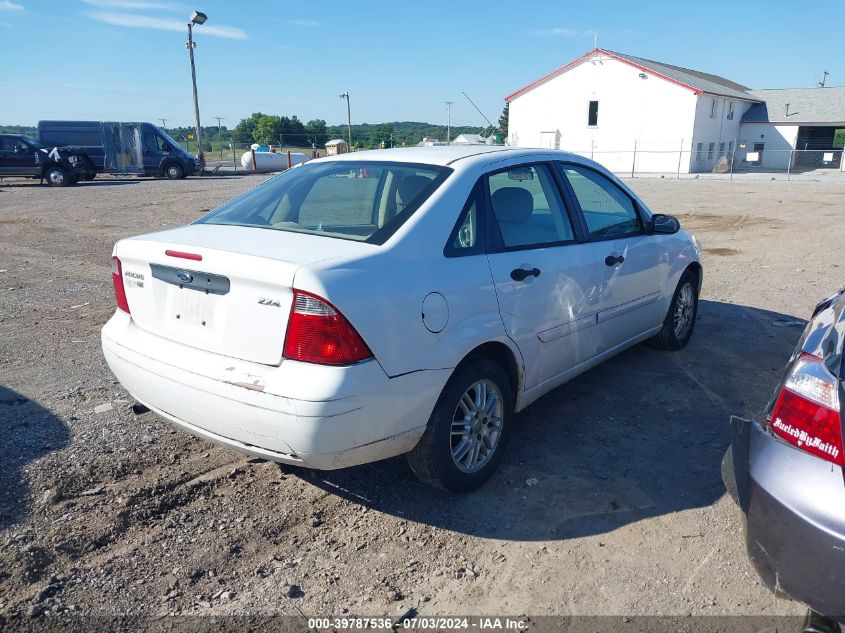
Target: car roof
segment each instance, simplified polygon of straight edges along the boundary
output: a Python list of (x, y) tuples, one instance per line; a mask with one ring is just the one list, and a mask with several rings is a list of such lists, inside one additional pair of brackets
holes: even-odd
[(483, 162), (493, 162), (509, 158), (528, 157), (535, 155), (558, 155), (562, 159), (574, 159), (578, 156), (561, 151), (542, 149), (532, 149), (497, 146), (477, 145), (473, 146), (457, 145), (433, 146), (360, 151), (321, 158), (319, 162), (328, 161), (380, 161), (403, 162), (447, 166), (453, 166), (460, 161), (462, 167)]

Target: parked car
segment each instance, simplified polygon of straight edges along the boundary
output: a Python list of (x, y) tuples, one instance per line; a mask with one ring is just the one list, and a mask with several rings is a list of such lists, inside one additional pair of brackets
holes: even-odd
[(9, 177), (16, 176), (37, 178), (53, 186), (69, 186), (84, 178), (86, 172), (82, 157), (73, 151), (55, 147), (48, 148), (29, 136), (14, 134), (0, 134), (0, 177)]
[(148, 176), (165, 176), (171, 179), (180, 179), (192, 174), (201, 172), (202, 166), (199, 160), (185, 151), (162, 129), (150, 123), (140, 122), (57, 121), (39, 121), (37, 128), (37, 137), (43, 144), (73, 147), (90, 161), (90, 179), (98, 173), (129, 174)]
[(232, 200), (188, 226), (119, 241), (113, 250), (113, 280), (118, 309), (102, 331), (103, 352), (115, 376), (139, 402), (193, 434), (256, 456), (317, 469), (335, 469), (407, 453), (411, 468), (425, 483), (461, 492), (479, 486), (499, 463), (513, 425), (513, 414), (573, 377), (642, 340), (672, 351), (686, 346), (695, 323), (702, 272), (697, 243), (672, 216), (655, 214), (622, 182), (593, 161), (559, 151), (453, 146), (360, 152), (320, 159), (296, 166)]
[(744, 513), (746, 546), (751, 561), (765, 584), (777, 594), (802, 602), (821, 615), (845, 622), (845, 451), (843, 444), (843, 421), (845, 413), (845, 293), (845, 287), (817, 305), (786, 367), (785, 373), (761, 417), (750, 421), (735, 416), (732, 420), (732, 442), (723, 462), (723, 476), (727, 488)]

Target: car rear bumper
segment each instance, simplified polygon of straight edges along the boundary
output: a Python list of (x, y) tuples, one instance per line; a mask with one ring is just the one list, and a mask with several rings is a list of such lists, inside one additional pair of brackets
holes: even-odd
[(821, 614), (845, 622), (845, 483), (841, 468), (797, 449), (775, 438), (755, 423), (733, 417), (732, 424), (733, 472), (739, 504), (745, 514), (745, 532), (748, 555), (765, 584), (776, 593), (804, 603)]
[(448, 370), (415, 372), (398, 378), (388, 378), (375, 360), (348, 367), (327, 367), (285, 360), (278, 368), (239, 360), (199, 350), (148, 333), (135, 326), (128, 314), (118, 311), (102, 330), (102, 350), (112, 372), (135, 399), (192, 434), (245, 453), (277, 461), (319, 469), (335, 469), (383, 459), (409, 451), (419, 439), (448, 375)]

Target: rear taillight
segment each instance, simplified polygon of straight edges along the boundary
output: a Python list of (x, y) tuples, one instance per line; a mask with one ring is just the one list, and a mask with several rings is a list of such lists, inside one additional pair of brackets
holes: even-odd
[(838, 391), (838, 381), (827, 369), (822, 359), (809, 354), (802, 354), (795, 363), (789, 373), (771, 414), (771, 429), (777, 435), (798, 448), (841, 466), (845, 466), (845, 451), (843, 447), (842, 424)]
[(123, 282), (122, 267), (119, 257), (113, 256), (112, 271), (112, 276), (114, 291), (117, 307), (129, 314), (130, 312)]
[(327, 365), (346, 365), (358, 362), (372, 357), (372, 353), (355, 329), (337, 309), (325, 300), (320, 297), (295, 289), (284, 347), (284, 356), (289, 359)]

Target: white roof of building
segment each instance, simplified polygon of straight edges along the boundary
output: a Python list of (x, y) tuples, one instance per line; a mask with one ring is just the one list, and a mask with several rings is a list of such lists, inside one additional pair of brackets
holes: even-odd
[(452, 142), (458, 144), (464, 143), (465, 144), (486, 144), (487, 141), (485, 137), (484, 137), (479, 134), (471, 134), (461, 134), (456, 137)]
[(549, 80), (554, 78), (580, 63), (591, 59), (597, 55), (612, 58), (670, 82), (698, 93), (706, 93), (751, 101), (760, 100), (749, 92), (747, 87), (719, 76), (677, 66), (597, 48), (542, 77), (505, 97), (506, 102), (516, 98)]
[(344, 144), (348, 143), (344, 140), (342, 139), (334, 139), (325, 143), (326, 146), (333, 145), (337, 145)]

